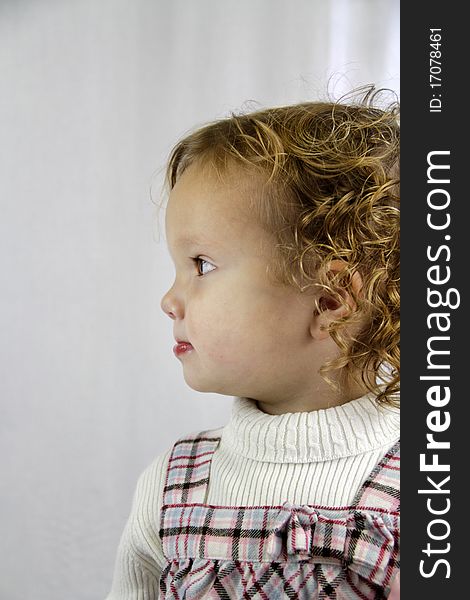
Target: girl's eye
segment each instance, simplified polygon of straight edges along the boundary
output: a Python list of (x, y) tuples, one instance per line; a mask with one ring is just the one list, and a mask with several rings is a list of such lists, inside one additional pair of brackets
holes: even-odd
[(216, 268), (213, 264), (206, 260), (199, 257), (196, 257), (192, 260), (194, 260), (197, 268), (198, 274), (198, 276), (203, 276)]

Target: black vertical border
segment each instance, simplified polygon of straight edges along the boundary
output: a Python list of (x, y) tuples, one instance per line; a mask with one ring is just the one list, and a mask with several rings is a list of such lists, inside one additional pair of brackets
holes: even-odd
[[(401, 371), (402, 375), (401, 413), (402, 469), (401, 597), (435, 599), (469, 597), (467, 578), (470, 574), (467, 546), (470, 542), (470, 519), (468, 481), (470, 446), (470, 430), (466, 422), (467, 406), (470, 402), (466, 373), (470, 373), (467, 347), (470, 328), (465, 318), (468, 293), (469, 266), (467, 245), (470, 240), (468, 192), (463, 188), (465, 175), (470, 172), (470, 163), (466, 165), (469, 130), (468, 51), (469, 31), (461, 4), (446, 1), (429, 0), (423, 3), (401, 2), (401, 189), (402, 353)], [(447, 430), (434, 434), (435, 439), (450, 442), (450, 448), (437, 451), (439, 463), (450, 465), (450, 472), (425, 472), (420, 467), (420, 454), (427, 453), (428, 464), (436, 450), (427, 450), (428, 417), (435, 408), (427, 402), (427, 390), (432, 385), (449, 385), (450, 399), (447, 405), (440, 407), (442, 423), (449, 414), (451, 424)], [(441, 29), (441, 87), (430, 88), (431, 29)], [(434, 184), (427, 181), (428, 152), (450, 151), (434, 161), (450, 165), (449, 184)], [(439, 364), (449, 364), (451, 369), (430, 371), (428, 367), (428, 341), (431, 335), (450, 336), (450, 342), (440, 342), (440, 349), (450, 349), (450, 355), (441, 355)], [(458, 291), (461, 304), (456, 308), (430, 308), (427, 297), (428, 289), (440, 289), (443, 296), (450, 287)], [(433, 187), (447, 190), (451, 199), (448, 209), (434, 212), (428, 206), (428, 194)], [(437, 331), (435, 323), (430, 330), (426, 319), (432, 311), (449, 313), (450, 329), (445, 333)], [(428, 268), (438, 263), (443, 276), (450, 269), (450, 282), (438, 286), (429, 283)], [(426, 222), (429, 211), (444, 222), (447, 212), (451, 220), (448, 228), (440, 231), (432, 230)], [(419, 489), (434, 489), (427, 476), (438, 485), (449, 475), (451, 479), (441, 487), (450, 493), (419, 494)], [(450, 375), (450, 381), (441, 383), (420, 380), (421, 375)], [(441, 112), (430, 112), (430, 101), (434, 98), (442, 101)], [(435, 257), (440, 246), (448, 246), (450, 254), (444, 248), (433, 263), (427, 256), (428, 246)], [(427, 503), (429, 497), (432, 509), (443, 510), (449, 506), (449, 511), (441, 515), (430, 514)], [(441, 540), (430, 539), (429, 530), (437, 537), (450, 533)], [(450, 531), (444, 523), (430, 523), (440, 518), (448, 522)], [(445, 194), (436, 193), (432, 198), (444, 200)], [(423, 571), (432, 576), (424, 577), (420, 572), (420, 564)], [(452, 294), (454, 304), (458, 294)], [(444, 170), (439, 175), (444, 180)]]

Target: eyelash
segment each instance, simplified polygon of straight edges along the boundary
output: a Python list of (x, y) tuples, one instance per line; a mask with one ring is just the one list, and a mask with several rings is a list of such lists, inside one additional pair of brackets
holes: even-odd
[(199, 256), (192, 258), (196, 266), (198, 272), (197, 276), (200, 277), (202, 277), (206, 275), (206, 274), (199, 272), (199, 268), (201, 263), (204, 262), (208, 264), (214, 266), (210, 262), (204, 259)]

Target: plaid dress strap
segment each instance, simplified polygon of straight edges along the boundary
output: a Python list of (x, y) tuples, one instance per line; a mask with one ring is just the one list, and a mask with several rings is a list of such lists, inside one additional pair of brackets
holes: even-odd
[(183, 437), (174, 444), (167, 468), (166, 481), (163, 493), (163, 506), (179, 504), (204, 503), (208, 488), (210, 468), (213, 455), (220, 441), (220, 437), (211, 436), (212, 431), (204, 431), (199, 433)]
[(389, 450), (368, 477), (358, 492), (352, 504), (356, 509), (364, 509), (379, 508), (394, 513), (399, 514), (400, 510), (400, 441), (398, 440)]

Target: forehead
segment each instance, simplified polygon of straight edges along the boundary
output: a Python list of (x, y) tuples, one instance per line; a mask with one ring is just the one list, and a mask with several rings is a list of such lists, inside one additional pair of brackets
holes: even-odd
[(212, 242), (222, 246), (239, 238), (243, 231), (244, 236), (255, 229), (259, 236), (261, 228), (254, 216), (252, 205), (255, 193), (256, 184), (245, 176), (238, 177), (232, 172), (220, 179), (208, 169), (195, 164), (188, 167), (179, 178), (170, 194), (166, 214), (166, 226), (167, 240), (170, 245), (179, 245), (198, 244)]

